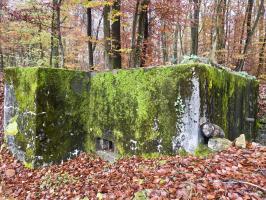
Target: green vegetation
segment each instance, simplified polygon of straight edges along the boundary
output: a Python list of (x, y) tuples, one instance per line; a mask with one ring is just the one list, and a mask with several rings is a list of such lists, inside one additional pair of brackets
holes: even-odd
[(204, 158), (207, 157), (213, 153), (211, 149), (208, 148), (208, 146), (201, 144), (199, 144), (199, 145), (195, 150), (194, 154), (195, 156)]
[(184, 148), (180, 148), (177, 153), (179, 156), (184, 157), (188, 156), (189, 154)]
[(17, 120), (17, 116), (16, 116), (12, 118), (11, 119), (9, 122), (9, 123), (5, 129), (5, 135), (14, 136), (18, 133)]
[(148, 191), (146, 190), (142, 190), (137, 192), (134, 194), (134, 196), (133, 200), (148, 200), (149, 199), (148, 196)]

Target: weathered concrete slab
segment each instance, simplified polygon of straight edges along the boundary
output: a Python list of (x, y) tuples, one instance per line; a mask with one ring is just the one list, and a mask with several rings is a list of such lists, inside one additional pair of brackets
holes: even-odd
[(200, 124), (208, 121), (218, 125), (224, 129), (227, 138), (234, 139), (242, 133), (246, 133), (247, 138), (251, 138), (256, 129), (256, 121), (247, 123), (246, 118), (256, 118), (258, 82), (251, 77), (242, 75), (201, 64), (190, 64), (158, 68), (123, 70), (109, 72), (95, 73), (47, 68), (9, 68), (5, 70), (6, 78), (5, 91), (5, 127), (6, 139), (10, 149), (18, 158), (30, 166), (37, 166), (48, 163), (53, 163), (73, 157), (81, 151), (92, 152), (106, 150), (121, 154), (149, 154), (156, 153), (173, 154), (181, 147), (193, 152), (201, 139), (199, 131)]

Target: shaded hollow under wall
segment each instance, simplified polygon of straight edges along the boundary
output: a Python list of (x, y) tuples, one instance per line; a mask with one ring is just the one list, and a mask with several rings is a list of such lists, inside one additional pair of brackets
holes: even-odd
[(8, 95), (5, 96), (5, 126), (6, 138), (13, 153), (31, 167), (49, 163), (59, 162), (77, 155), (81, 151), (92, 152), (96, 151), (97, 141), (106, 141), (113, 146), (111, 150), (121, 154), (147, 154), (154, 153), (173, 154), (181, 147), (190, 151), (194, 149), (200, 140), (199, 124), (208, 120), (219, 125), (225, 130), (227, 138), (233, 139), (242, 133), (246, 133), (251, 138), (250, 132), (255, 133), (255, 123), (249, 124), (244, 120), (248, 117), (255, 118), (256, 114), (257, 92), (258, 82), (250, 77), (246, 77), (224, 70), (219, 70), (211, 66), (200, 64), (191, 64), (165, 67), (144, 69), (118, 70), (109, 72), (91, 73), (61, 69), (45, 68), (9, 68), (5, 70), (6, 76), (6, 88), (13, 88), (13, 94), (11, 98), (16, 108), (16, 112), (7, 109), (10, 102)]

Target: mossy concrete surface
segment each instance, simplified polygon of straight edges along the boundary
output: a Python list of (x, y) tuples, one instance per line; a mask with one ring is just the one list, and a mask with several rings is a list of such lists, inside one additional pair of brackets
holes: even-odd
[(28, 165), (36, 166), (59, 162), (77, 155), (80, 151), (93, 152), (97, 151), (97, 141), (108, 141), (110, 150), (122, 155), (159, 153), (164, 154), (174, 154), (182, 147), (195, 150), (195, 143), (200, 142), (199, 124), (208, 121), (217, 124), (223, 128), (227, 138), (233, 139), (245, 132), (250, 139), (256, 131), (256, 121), (250, 123), (246, 122), (246, 118), (255, 118), (256, 112), (258, 83), (255, 79), (201, 64), (190, 64), (165, 67), (124, 70), (96, 73), (48, 68), (5, 68), (5, 86), (6, 90), (5, 101), (5, 127), (7, 141), (13, 153)]
[[(6, 139), (11, 150), (19, 159), (25, 162), (25, 165), (33, 167), (56, 162), (70, 158), (78, 154), (83, 148), (83, 143), (86, 131), (86, 121), (82, 121), (82, 117), (87, 110), (82, 104), (89, 100), (88, 94), (90, 78), (88, 73), (77, 71), (63, 70), (59, 70), (51, 68), (7, 68), (5, 71), (5, 87), (6, 91), (5, 100), (5, 131)], [(17, 131), (12, 130), (17, 126)]]

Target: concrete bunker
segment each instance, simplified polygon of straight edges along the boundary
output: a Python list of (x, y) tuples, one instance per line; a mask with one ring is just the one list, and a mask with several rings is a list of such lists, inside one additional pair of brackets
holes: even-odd
[[(226, 138), (233, 139), (243, 133), (249, 138), (254, 137), (256, 132), (256, 123), (258, 84), (255, 78), (245, 74), (237, 73), (203, 64), (186, 64), (173, 66), (124, 70), (94, 73), (62, 69), (46, 68), (5, 68), (5, 138), (11, 152), (27, 165), (32, 167), (55, 163), (71, 158), (82, 151), (89, 152), (95, 152), (99, 150), (106, 150), (123, 155), (159, 153), (164, 154), (175, 154), (179, 148), (184, 148), (188, 151), (193, 151), (202, 139), (199, 132), (201, 124), (208, 121), (218, 125), (224, 130)], [(253, 118), (256, 120), (246, 123), (246, 118)]]

